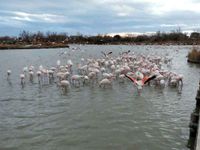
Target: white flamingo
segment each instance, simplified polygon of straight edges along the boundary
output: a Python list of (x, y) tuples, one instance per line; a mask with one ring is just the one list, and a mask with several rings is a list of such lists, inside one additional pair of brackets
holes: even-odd
[(106, 78), (104, 79), (103, 79), (99, 82), (99, 86), (103, 88), (108, 87), (112, 87), (112, 81), (110, 79)]
[(66, 91), (68, 90), (70, 86), (70, 82), (67, 80), (62, 80), (61, 82), (60, 80), (60, 85), (64, 92), (68, 92)]
[(36, 73), (38, 78), (38, 82), (40, 85), (41, 81), (41, 77), (42, 73), (41, 71), (37, 71)]
[(10, 76), (12, 72), (9, 68), (9, 70), (7, 70), (7, 80), (11, 79), (10, 78)]
[(25, 74), (20, 74), (21, 84), (22, 85), (26, 84), (25, 83)]
[(57, 63), (57, 67), (59, 67), (61, 65), (61, 61), (59, 60), (57, 60), (56, 65)]
[(33, 71), (29, 71), (29, 79), (32, 83), (33, 81), (34, 72)]
[(119, 83), (124, 83), (125, 81), (125, 75), (124, 74), (120, 74), (119, 77)]
[(71, 78), (72, 83), (74, 86), (78, 86), (76, 85), (80, 86), (81, 82), (81, 81), (83, 78), (83, 76), (79, 75), (72, 75)]

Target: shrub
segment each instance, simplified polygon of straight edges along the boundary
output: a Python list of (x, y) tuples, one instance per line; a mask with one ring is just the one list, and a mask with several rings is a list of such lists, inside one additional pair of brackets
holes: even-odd
[(192, 49), (188, 54), (188, 59), (194, 61), (199, 61), (200, 63), (200, 51), (197, 47), (193, 47)]

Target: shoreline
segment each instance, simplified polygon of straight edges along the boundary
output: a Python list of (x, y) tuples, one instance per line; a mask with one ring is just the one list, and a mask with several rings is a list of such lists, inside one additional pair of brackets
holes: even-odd
[(2, 45), (0, 46), (0, 50), (9, 50), (20, 49), (24, 50), (22, 49), (44, 49), (59, 48), (69, 48), (69, 45), (53, 45), (49, 46), (45, 45), (40, 46), (36, 45), (4, 45), (6, 46)]
[[(162, 46), (200, 46), (200, 44), (189, 44), (183, 43), (185, 44), (175, 43), (111, 43), (103, 44), (87, 43), (70, 43), (63, 45), (64, 44), (60, 45), (62, 44), (54, 45), (38, 45), (40, 46), (36, 45), (0, 45), (0, 50), (7, 50), (22, 49), (22, 50), (25, 49), (46, 49), (63, 48), (70, 48), (69, 44), (70, 45), (123, 45), (140, 46), (148, 45), (151, 46), (157, 46), (155, 45)], [(188, 62), (194, 62), (196, 61), (188, 60)], [(199, 63), (200, 63), (200, 62), (196, 62)]]

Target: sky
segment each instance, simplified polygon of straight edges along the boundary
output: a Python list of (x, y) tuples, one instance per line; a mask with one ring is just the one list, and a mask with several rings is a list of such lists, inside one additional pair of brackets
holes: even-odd
[(40, 31), (45, 32), (49, 31), (59, 33), (64, 32), (70, 35), (82, 34), (87, 35), (91, 35), (126, 32), (137, 32), (142, 33), (162, 31), (163, 32), (170, 32), (179, 28), (183, 31), (200, 31), (200, 0), (5, 0), (0, 0), (0, 36), (8, 35), (11, 36), (16, 36), (24, 30), (31, 32), (35, 32)]

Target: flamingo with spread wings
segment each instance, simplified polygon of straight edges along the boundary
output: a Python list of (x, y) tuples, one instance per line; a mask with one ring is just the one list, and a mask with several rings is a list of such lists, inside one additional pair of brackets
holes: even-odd
[(100, 52), (106, 57), (108, 57), (111, 53), (112, 55), (112, 51), (111, 51), (107, 53), (106, 53), (102, 51)]
[(133, 83), (134, 81), (134, 83), (136, 86), (138, 90), (139, 95), (144, 85), (150, 81), (156, 78), (156, 75), (151, 76), (147, 77), (149, 76), (144, 76), (141, 80), (137, 80), (134, 78), (126, 74), (124, 75), (131, 80)]

